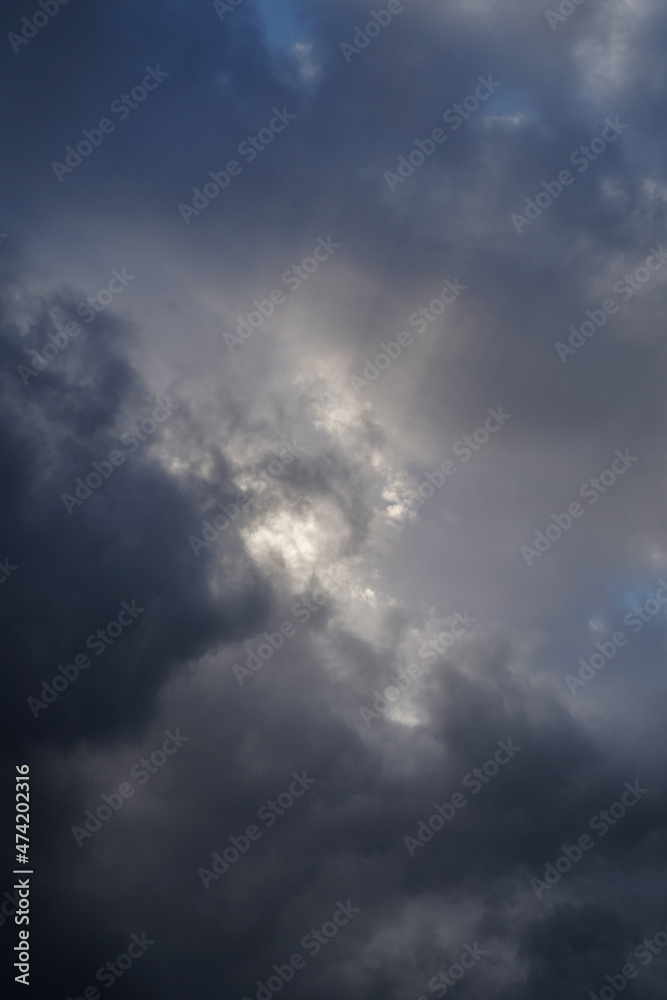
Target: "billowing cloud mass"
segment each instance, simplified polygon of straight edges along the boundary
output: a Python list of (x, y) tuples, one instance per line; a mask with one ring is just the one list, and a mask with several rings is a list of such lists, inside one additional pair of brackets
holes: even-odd
[[(640, 1000), (664, 998), (667, 955), (665, 758), (667, 498), (664, 302), (667, 281), (665, 93), (666, 8), (652, 0), (379, 0), (242, 0), (85, 3), (81, 0), (8, 0), (3, 9), (0, 283), (0, 612), (3, 628), (3, 892), (0, 918), (5, 980), (41, 999), (107, 997), (219, 1000), (421, 1000), (453, 995), (463, 1000), (609, 1000), (624, 991)], [(15, 780), (29, 803), (15, 832)]]

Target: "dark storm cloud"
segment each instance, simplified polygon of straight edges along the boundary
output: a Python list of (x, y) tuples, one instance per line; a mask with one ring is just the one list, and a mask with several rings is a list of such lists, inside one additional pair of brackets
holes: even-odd
[[(4, 539), (20, 569), (2, 597), (6, 650), (16, 667), (7, 677), (9, 694), (26, 715), (17, 714), (4, 737), (14, 739), (21, 730), (28, 742), (46, 738), (68, 741), (142, 723), (153, 708), (155, 694), (172, 668), (230, 635), (241, 634), (260, 615), (267, 599), (266, 589), (250, 562), (235, 579), (237, 591), (225, 601), (212, 598), (208, 560), (194, 561), (186, 541), (189, 528), (197, 523), (197, 510), (191, 499), (151, 456), (163, 431), (152, 419), (157, 399), (125, 356), (131, 333), (116, 319), (100, 315), (25, 385), (17, 369), (31, 365), (33, 345), (40, 353), (66, 321), (78, 323), (71, 298), (31, 299), (17, 279), (4, 279), (2, 462)], [(51, 706), (28, 708), (27, 697), (42, 699), (42, 681), (50, 682), (80, 652), (93, 662)], [(132, 629), (103, 650), (86, 638), (118, 617), (123, 602), (136, 601), (144, 610)], [(169, 428), (187, 434), (189, 419), (187, 404), (174, 398)], [(135, 437), (130, 428), (144, 420), (157, 437)], [(14, 316), (25, 310), (29, 314), (28, 329), (22, 332)], [(124, 468), (108, 462), (112, 451), (123, 455)], [(243, 549), (232, 541), (239, 561)], [(91, 475), (95, 488), (85, 485)]]
[[(76, 884), (94, 884), (99, 898), (108, 898), (114, 881), (114, 908), (104, 911), (109, 933), (131, 915), (136, 926), (150, 923), (157, 940), (178, 940), (185, 967), (175, 957), (161, 956), (176, 976), (194, 976), (197, 987), (214, 997), (217, 975), (240, 996), (297, 950), (302, 936), (330, 916), (326, 906), (349, 896), (361, 911), (350, 928), (318, 959), (330, 968), (351, 959), (370, 976), (374, 950), (407, 990), (422, 991), (425, 971), (443, 966), (443, 952), (432, 925), (423, 927), (412, 951), (401, 944), (399, 960), (378, 942), (370, 952), (370, 937), (419, 912), (435, 894), (455, 908), (462, 898), (476, 900), (472, 913), (460, 916), (474, 938), (495, 953), (519, 943), (525, 965), (538, 980), (545, 976), (537, 926), (551, 919), (552, 906), (534, 906), (534, 929), (526, 914), (517, 925), (515, 893), (533, 895), (527, 880), (579, 834), (595, 811), (618, 798), (629, 765), (572, 725), (549, 693), (531, 695), (529, 678), (508, 683), (509, 649), (471, 649), (476, 665), (472, 680), (437, 671), (427, 695), (435, 718), (419, 732), (401, 734), (401, 728), (383, 721), (373, 744), (365, 744), (330, 708), (347, 695), (334, 689), (321, 672), (294, 671), (311, 642), (306, 637), (276, 662), (243, 691), (230, 679), (215, 700), (216, 727), (208, 727), (209, 712), (188, 697), (175, 699), (168, 710), (191, 740), (169, 767), (79, 850), (61, 825), (60, 851), (76, 857)], [(470, 796), (467, 807), (412, 859), (402, 838), (461, 786), (461, 778), (492, 755), (498, 740), (512, 736), (521, 749), (516, 759), (477, 796)], [(662, 796), (659, 777), (653, 772), (644, 814), (627, 820), (596, 849), (604, 853), (567, 876), (571, 892), (592, 876), (585, 865), (605, 863), (614, 870), (657, 820), (656, 807)], [(589, 972), (614, 965), (615, 949), (640, 934), (631, 920), (617, 942), (618, 921), (602, 909), (599, 930), (584, 937)], [(317, 783), (269, 828), (256, 817), (259, 808), (288, 786), (292, 773), (305, 771)], [(254, 822), (263, 836), (206, 890), (196, 869), (212, 867), (214, 850), (221, 853)], [(292, 987), (295, 996), (309, 996), (321, 973), (315, 956)], [(71, 891), (72, 867), (64, 861), (61, 886), (51, 885), (52, 896)], [(116, 772), (117, 784), (140, 753), (126, 750)], [(56, 790), (72, 818), (80, 813), (59, 779)], [(455, 721), (437, 710), (435, 698), (448, 698)], [(605, 962), (595, 954), (607, 923)], [(356, 981), (346, 986), (352, 996), (366, 995)], [(145, 749), (159, 745), (153, 732), (145, 738)], [(97, 805), (101, 783), (85, 804)], [(567, 945), (554, 933), (553, 952)], [(564, 937), (577, 933), (571, 923), (561, 931)], [(499, 706), (498, 692), (503, 690), (507, 708)], [(152, 887), (142, 902), (139, 886)], [(321, 996), (334, 996), (323, 981)], [(513, 911), (510, 934), (505, 919)], [(119, 872), (118, 856), (128, 859)]]

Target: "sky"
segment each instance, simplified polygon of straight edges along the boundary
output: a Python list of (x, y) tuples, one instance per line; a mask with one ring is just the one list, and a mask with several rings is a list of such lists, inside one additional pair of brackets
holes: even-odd
[(665, 96), (667, 9), (653, 0), (395, 0), (94, 1), (7, 0), (2, 9), (0, 213), (0, 618), (2, 622), (2, 877), (0, 915), (4, 982), (41, 998), (368, 1000), (529, 1000), (667, 999), (665, 733), (667, 591), (664, 301), (667, 284)]

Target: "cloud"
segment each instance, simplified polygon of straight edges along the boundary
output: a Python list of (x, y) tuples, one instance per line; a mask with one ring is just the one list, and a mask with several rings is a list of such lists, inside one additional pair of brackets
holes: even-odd
[[(1, 174), (8, 200), (0, 250), (0, 509), (9, 574), (0, 585), (4, 646), (4, 765), (30, 762), (33, 815), (35, 990), (75, 998), (141, 933), (156, 941), (118, 985), (131, 995), (252, 998), (297, 952), (309, 958), (283, 988), (292, 998), (388, 1000), (437, 994), (427, 983), (476, 943), (485, 955), (455, 986), (462, 997), (500, 996), (505, 1000), (596, 993), (642, 939), (664, 925), (658, 872), (663, 854), (664, 628), (656, 614), (574, 699), (564, 680), (654, 592), (665, 573), (663, 273), (654, 273), (563, 365), (554, 345), (569, 338), (661, 242), (665, 219), (661, 90), (665, 19), (658, 3), (582, 4), (555, 32), (532, 2), (410, 3), (348, 64), (339, 47), (369, 20), (368, 4), (303, 0), (274, 8), (246, 0), (221, 20), (212, 5), (120, 3), (100, 11), (72, 2), (2, 64), (7, 155)], [(641, 802), (539, 900), (530, 883), (636, 780), (650, 789)], [(61, 184), (51, 166), (138, 83), (150, 64), (170, 74)], [(72, 832), (178, 729), (189, 741), (80, 846)], [(244, 168), (186, 227), (177, 207), (235, 158)], [(391, 192), (383, 176), (445, 120), (449, 137)], [(586, 511), (529, 567), (520, 550), (575, 501)], [(441, 805), (464, 790), (466, 806), (411, 855), (404, 844)], [(626, 449), (639, 457), (630, 474), (591, 501), (579, 492)], [(413, 342), (358, 393), (350, 380), (405, 330)], [(88, 323), (79, 309), (122, 268), (136, 277)], [(568, 168), (574, 179), (518, 233), (511, 220)], [(368, 726), (360, 712), (417, 664), (419, 679)], [(317, 781), (270, 824), (258, 814), (304, 772)], [(347, 902), (360, 911), (312, 955), (304, 942)], [(465, 295), (423, 327), (418, 311), (436, 300), (446, 281), (465, 284)], [(233, 352), (227, 338), (278, 289), (285, 295)], [(510, 739), (522, 750), (487, 781), (463, 783)], [(420, 504), (411, 495), (453, 456), (458, 470)], [(240, 856), (206, 889), (198, 872), (231, 846)], [(475, 114), (464, 108), (481, 75), (502, 83)], [(630, 126), (600, 154), (593, 144), (610, 117)], [(275, 142), (263, 133), (276, 108), (297, 116)], [(662, 995), (658, 956), (639, 985), (646, 1000)], [(432, 654), (434, 640), (465, 614), (474, 625)], [(482, 445), (478, 431), (499, 407), (512, 418)], [(3, 15), (7, 36), (34, 10), (12, 1)], [(326, 266), (309, 267), (318, 240), (336, 242)], [(265, 148), (243, 156), (251, 136)], [(15, 934), (5, 909), (0, 933)]]

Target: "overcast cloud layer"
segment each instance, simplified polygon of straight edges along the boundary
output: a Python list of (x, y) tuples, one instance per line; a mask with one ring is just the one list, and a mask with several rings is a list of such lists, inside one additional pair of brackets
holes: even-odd
[(30, 764), (30, 988), (34, 998), (369, 1000), (563, 1000), (667, 998), (666, 740), (667, 483), (664, 304), (667, 281), (665, 93), (667, 8), (654, 0), (453, 0), (254, 0), (105, 2), (6, 0), (1, 17), (0, 410), (0, 613), (3, 629), (3, 979), (13, 984), (18, 939), (13, 795), (17, 765)]

